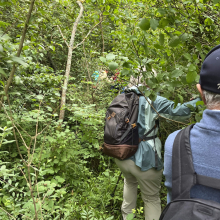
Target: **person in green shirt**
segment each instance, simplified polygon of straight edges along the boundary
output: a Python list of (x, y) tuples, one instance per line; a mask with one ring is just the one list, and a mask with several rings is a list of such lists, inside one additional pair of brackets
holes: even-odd
[[(142, 198), (144, 202), (145, 220), (158, 220), (161, 213), (161, 204), (159, 194), (161, 183), (163, 167), (161, 159), (161, 148), (162, 148), (160, 139), (157, 137), (154, 139), (140, 142), (136, 153), (131, 157), (125, 160), (114, 159), (117, 165), (123, 173), (124, 178), (123, 202), (121, 207), (123, 220), (126, 220), (126, 216), (130, 213), (132, 213), (132, 209), (136, 209), (137, 191), (138, 184), (140, 187)], [(186, 106), (189, 104), (195, 107), (196, 106), (196, 102), (200, 100), (199, 98), (183, 104), (178, 104), (176, 108), (174, 108), (174, 102), (158, 95), (155, 101), (151, 101), (150, 99), (146, 100), (144, 96), (140, 96), (139, 101), (139, 105), (138, 122), (137, 120), (139, 137), (143, 137), (146, 133), (152, 129), (158, 116), (158, 114), (152, 109), (151, 104), (159, 114), (163, 117), (182, 122), (190, 118), (191, 114), (190, 109)], [(158, 131), (158, 127), (148, 134), (149, 137), (156, 135)], [(140, 94), (136, 86), (129, 88), (130, 90)], [(157, 151), (158, 157), (158, 161), (155, 161), (155, 150)]]

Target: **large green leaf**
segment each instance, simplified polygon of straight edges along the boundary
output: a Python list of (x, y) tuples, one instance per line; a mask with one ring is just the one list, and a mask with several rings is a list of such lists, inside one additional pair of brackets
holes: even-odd
[(115, 59), (116, 55), (115, 55), (111, 53), (109, 54), (107, 54), (106, 58), (107, 60), (111, 60)]
[(179, 99), (178, 101), (178, 96), (175, 96), (174, 105), (174, 110), (177, 106), (178, 104)]
[(157, 49), (162, 49), (164, 47), (159, 44), (154, 44), (154, 47)]
[(151, 93), (151, 91), (150, 90), (146, 90), (145, 92), (145, 96), (148, 97)]
[(15, 78), (15, 84), (18, 84), (16, 85), (20, 84), (21, 80), (22, 79), (18, 76), (15, 76), (14, 80)]
[(213, 3), (216, 4), (220, 2), (220, 0), (213, 0)]
[(98, 58), (103, 62), (106, 62), (106, 58), (102, 57)]
[(127, 215), (126, 220), (132, 220), (134, 218), (134, 214), (132, 213), (131, 213)]
[(139, 26), (142, 30), (148, 30), (150, 27), (150, 20), (145, 18), (144, 18), (140, 21)]
[(43, 100), (44, 96), (40, 94), (36, 96), (37, 99), (42, 100)]
[(180, 42), (180, 40), (178, 36), (174, 36), (171, 40), (170, 39), (169, 46), (174, 47), (176, 47)]
[(196, 66), (192, 64), (190, 64), (190, 66), (188, 68), (189, 71), (195, 71), (196, 70)]
[(195, 106), (204, 105), (204, 102), (202, 101), (197, 101), (196, 104), (197, 105)]
[[(0, 81), (0, 82), (3, 86), (4, 88), (5, 85), (3, 81)], [(3, 90), (0, 94), (4, 93)]]
[(183, 54), (183, 55), (186, 59), (190, 61), (191, 59), (191, 55), (188, 53), (187, 53)]
[(146, 57), (148, 55), (149, 51), (147, 45), (143, 45), (144, 50)]
[(183, 102), (183, 98), (179, 93), (178, 95), (181, 105)]
[(124, 62), (123, 65), (123, 67), (128, 68), (130, 67), (130, 64), (128, 62)]
[(169, 23), (169, 20), (165, 18), (162, 18), (159, 23), (159, 27), (162, 28), (166, 27)]
[(28, 64), (27, 64), (19, 57), (12, 57), (11, 60), (20, 64), (24, 66), (28, 66)]
[(188, 34), (186, 33), (182, 34), (180, 37), (181, 41), (185, 42), (188, 38)]
[(170, 75), (172, 77), (178, 77), (184, 73), (182, 72), (184, 71), (180, 70), (177, 69), (173, 71)]
[(201, 43), (198, 42), (196, 45), (196, 48), (200, 51), (202, 46)]
[(158, 12), (162, 15), (166, 14), (166, 10), (162, 8), (158, 8)]
[(109, 66), (110, 70), (116, 70), (118, 68), (118, 64), (115, 62), (111, 62), (110, 64), (109, 62)]
[(205, 19), (204, 24), (207, 25), (212, 25), (214, 21), (212, 20), (214, 19), (212, 19), (209, 17)]
[(157, 28), (159, 24), (157, 20), (155, 19), (151, 19), (150, 22), (150, 26), (153, 30), (157, 30), (155, 29)]
[(152, 101), (155, 101), (157, 97), (157, 94), (154, 92), (150, 94), (149, 97)]
[(7, 76), (3, 69), (0, 67), (0, 74), (1, 74), (5, 76)]
[(137, 41), (138, 39), (138, 37), (134, 35), (132, 35), (129, 37), (130, 39), (131, 40)]
[(195, 82), (195, 80), (197, 76), (197, 72), (195, 71), (189, 71), (187, 74), (186, 79), (187, 83), (192, 83), (194, 80)]
[(160, 33), (159, 38), (159, 42), (162, 46), (164, 43), (164, 34)]
[(122, 69), (121, 71), (121, 75), (124, 76), (128, 75), (129, 74), (129, 70), (126, 69)]

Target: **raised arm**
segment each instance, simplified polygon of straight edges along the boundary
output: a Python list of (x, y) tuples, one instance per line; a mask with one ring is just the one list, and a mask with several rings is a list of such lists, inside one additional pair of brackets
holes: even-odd
[(200, 101), (200, 98), (181, 104), (179, 103), (174, 109), (174, 102), (167, 99), (161, 96), (157, 96), (157, 98), (153, 103), (153, 104), (155, 108), (161, 116), (174, 120), (179, 121), (184, 121), (188, 119), (190, 117), (191, 113), (190, 108), (186, 106), (189, 104), (195, 107), (197, 101)]

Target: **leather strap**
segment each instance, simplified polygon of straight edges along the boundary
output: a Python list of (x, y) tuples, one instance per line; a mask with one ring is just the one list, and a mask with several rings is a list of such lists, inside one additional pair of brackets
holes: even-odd
[[(154, 128), (152, 128), (141, 138), (139, 139), (143, 140), (147, 140), (148, 137), (147, 136), (154, 130), (158, 127), (159, 127), (159, 120), (156, 120), (155, 123), (156, 124), (152, 127)], [(155, 136), (150, 136), (153, 137)], [(156, 135), (156, 137), (157, 137), (157, 136)], [(152, 138), (151, 137), (151, 139), (152, 139)], [(149, 138), (149, 140), (150, 140), (150, 139)]]
[(146, 137), (147, 138), (140, 140), (142, 141), (146, 141), (151, 140), (157, 138), (157, 135), (152, 136)]

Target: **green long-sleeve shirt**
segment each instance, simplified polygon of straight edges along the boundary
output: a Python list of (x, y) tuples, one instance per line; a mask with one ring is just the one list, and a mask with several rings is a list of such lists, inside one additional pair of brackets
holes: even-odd
[[(157, 96), (156, 100), (153, 102), (148, 98), (149, 104), (146, 100), (144, 96), (140, 96), (139, 101), (139, 105), (138, 122), (137, 120), (138, 127), (139, 137), (143, 137), (155, 124), (155, 120), (158, 118), (158, 114), (154, 111), (150, 105), (151, 104), (160, 115), (167, 118), (178, 121), (184, 121), (189, 118), (191, 114), (190, 109), (186, 106), (189, 104), (195, 107), (196, 102), (200, 100), (199, 98), (189, 102), (182, 104), (178, 104), (174, 110), (174, 102), (167, 99), (161, 96)], [(155, 146), (154, 144), (154, 140), (142, 141), (139, 144), (137, 152), (133, 156), (129, 158), (134, 161), (136, 165), (140, 167), (142, 171), (146, 171), (150, 169), (155, 166), (155, 154), (154, 152), (156, 147), (159, 158), (161, 158), (161, 142), (159, 138), (155, 138)], [(157, 128), (147, 136), (152, 136), (158, 133), (158, 128)], [(163, 168), (163, 164), (160, 160), (157, 169), (159, 170)], [(134, 92), (139, 93), (136, 87), (129, 88)]]

